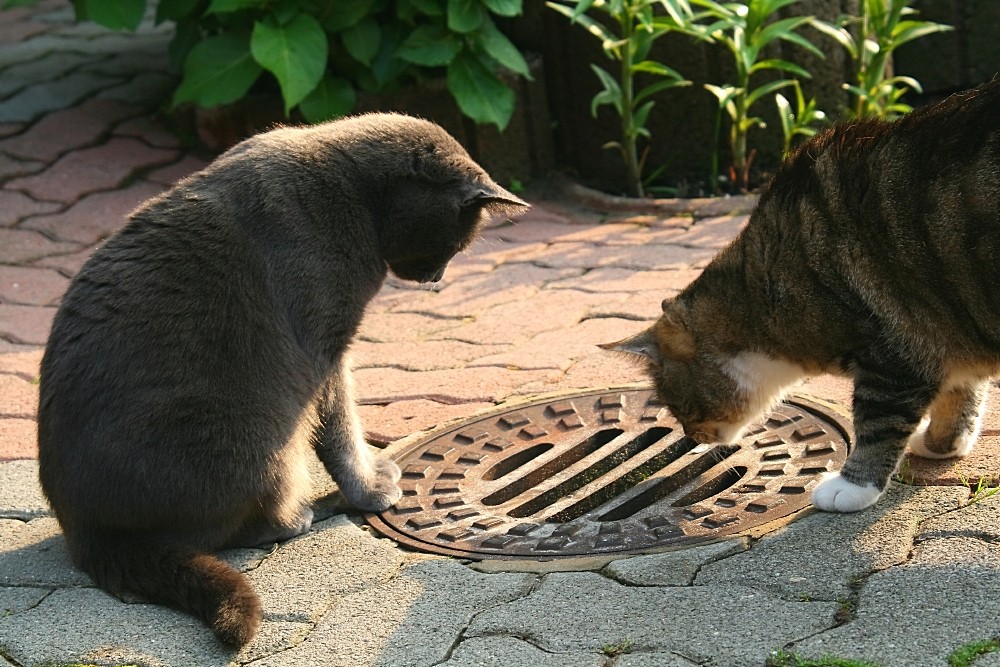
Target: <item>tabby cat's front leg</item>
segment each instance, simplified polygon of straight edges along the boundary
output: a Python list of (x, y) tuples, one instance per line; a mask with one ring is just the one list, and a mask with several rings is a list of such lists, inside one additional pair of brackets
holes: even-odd
[(860, 367), (856, 370), (853, 403), (855, 443), (840, 473), (829, 475), (813, 490), (812, 499), (813, 505), (824, 511), (851, 512), (866, 508), (875, 503), (882, 494), (902, 458), (907, 441), (920, 422), (934, 395), (935, 388), (896, 359), (894, 363), (887, 363), (869, 367)]
[(328, 380), (325, 394), (319, 405), (319, 422), (315, 437), (315, 446), (318, 455), (348, 501), (357, 508), (370, 511), (383, 511), (397, 502), (402, 495), (402, 491), (397, 483), (401, 476), (400, 468), (390, 459), (375, 456), (366, 442), (356, 410), (352, 380), (347, 362)]

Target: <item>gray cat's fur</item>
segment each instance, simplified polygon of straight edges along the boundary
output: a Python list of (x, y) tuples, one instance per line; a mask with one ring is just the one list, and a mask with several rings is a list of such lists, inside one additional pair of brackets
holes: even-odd
[(369, 452), (356, 413), (346, 353), (368, 302), (378, 292), (389, 268), (402, 279), (439, 280), (448, 261), (471, 241), (486, 213), (527, 206), (493, 182), (450, 135), (433, 123), (395, 114), (371, 114), (306, 128), (284, 128), (258, 135), (234, 147), (206, 168), (135, 210), (129, 223), (92, 256), (74, 280), (57, 314), (41, 368), (38, 442), (41, 484), (62, 526), (75, 564), (111, 593), (131, 592), (200, 616), (224, 642), (239, 646), (253, 639), (262, 617), (259, 600), (245, 578), (209, 552), (226, 547), (261, 544), (294, 537), (311, 527), (307, 457), (314, 449), (349, 501), (363, 510), (384, 510), (400, 498), (398, 466)]

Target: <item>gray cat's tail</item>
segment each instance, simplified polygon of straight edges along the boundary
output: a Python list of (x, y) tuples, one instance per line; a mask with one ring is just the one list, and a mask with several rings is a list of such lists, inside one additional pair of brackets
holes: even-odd
[(88, 574), (98, 586), (116, 596), (128, 591), (154, 603), (161, 604), (192, 614), (208, 625), (222, 642), (240, 648), (253, 639), (263, 618), (259, 598), (246, 578), (219, 558), (181, 545), (143, 536), (100, 535), (74, 536), (66, 535), (75, 565)]

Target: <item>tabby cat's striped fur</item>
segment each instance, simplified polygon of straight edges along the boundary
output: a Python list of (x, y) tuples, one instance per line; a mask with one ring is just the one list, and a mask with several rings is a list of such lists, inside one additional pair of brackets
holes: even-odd
[(837, 126), (804, 143), (785, 163), (766, 188), (744, 231), (678, 297), (664, 301), (662, 316), (650, 329), (609, 347), (645, 358), (660, 395), (690, 435), (704, 441), (733, 440), (795, 380), (820, 373), (846, 374), (854, 380), (855, 445), (842, 471), (825, 479), (813, 492), (813, 504), (827, 511), (855, 511), (876, 502), (908, 446), (918, 455), (939, 458), (968, 454), (980, 429), (989, 379), (1000, 367), (1000, 80), (916, 111), (894, 123), (872, 120)]

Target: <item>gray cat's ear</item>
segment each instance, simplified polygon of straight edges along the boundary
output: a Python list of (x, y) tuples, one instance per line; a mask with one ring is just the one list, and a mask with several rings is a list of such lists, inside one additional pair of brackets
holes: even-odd
[(662, 363), (662, 358), (653, 326), (631, 337), (612, 343), (599, 344), (600, 348), (617, 352), (623, 353), (637, 360), (657, 364)]
[(466, 207), (474, 205), (482, 206), (492, 213), (511, 213), (531, 207), (528, 203), (494, 183), (475, 182), (468, 185), (463, 194), (462, 206)]

